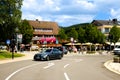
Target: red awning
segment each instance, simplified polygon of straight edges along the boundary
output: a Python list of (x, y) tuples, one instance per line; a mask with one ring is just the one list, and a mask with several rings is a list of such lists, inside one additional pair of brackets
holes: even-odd
[(40, 42), (43, 43), (46, 41), (47, 43), (56, 42), (56, 38), (54, 37), (45, 37), (47, 38), (44, 37), (40, 39)]

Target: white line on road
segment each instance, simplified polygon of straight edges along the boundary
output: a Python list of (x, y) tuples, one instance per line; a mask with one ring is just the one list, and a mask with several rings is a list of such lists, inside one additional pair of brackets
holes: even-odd
[(63, 67), (65, 68), (70, 65), (68, 64), (67, 64)]
[(42, 68), (46, 69), (56, 64), (52, 63), (48, 63), (48, 65)]
[(83, 59), (75, 59), (75, 62), (79, 62), (83, 61)]
[(68, 73), (64, 73), (64, 77), (65, 75), (66, 80), (70, 80), (67, 74)]
[(19, 69), (8, 76), (5, 80), (8, 80), (17, 73), (25, 69), (32, 67), (36, 65), (42, 64), (44, 63), (38, 63), (36, 64), (30, 65)]

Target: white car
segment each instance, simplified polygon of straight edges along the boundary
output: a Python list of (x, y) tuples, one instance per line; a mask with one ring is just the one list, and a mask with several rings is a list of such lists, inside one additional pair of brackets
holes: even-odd
[(116, 46), (113, 51), (114, 55), (120, 55), (120, 45), (118, 46)]
[(6, 50), (7, 48), (7, 46), (1, 45), (0, 46), (1, 51), (2, 50)]
[(32, 45), (31, 47), (31, 51), (35, 51), (39, 50), (39, 46), (35, 45)]

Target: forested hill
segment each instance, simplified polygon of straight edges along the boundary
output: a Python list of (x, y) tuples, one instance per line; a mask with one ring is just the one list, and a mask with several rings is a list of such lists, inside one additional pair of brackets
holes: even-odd
[(72, 28), (75, 28), (76, 30), (80, 28), (78, 27), (83, 27), (83, 28), (89, 25), (91, 23), (83, 23), (79, 24), (76, 24), (71, 26), (65, 27), (60, 27), (63, 28), (65, 31), (70, 29)]

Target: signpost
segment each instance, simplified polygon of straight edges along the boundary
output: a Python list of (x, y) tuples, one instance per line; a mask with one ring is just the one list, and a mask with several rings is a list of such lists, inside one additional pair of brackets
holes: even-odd
[(16, 42), (16, 40), (14, 39), (11, 40), (11, 44), (12, 54), (12, 59), (14, 59), (14, 53)]
[(9, 45), (10, 44), (10, 40), (8, 40), (10, 39), (6, 40), (6, 44)]
[(22, 34), (17, 34), (16, 38), (17, 36), (16, 40), (17, 38), (16, 43), (17, 50), (19, 50), (19, 47), (18, 47), (22, 42), (22, 36), (23, 38)]
[(8, 40), (10, 39), (6, 40), (6, 44), (8, 45), (8, 49), (9, 51), (10, 40)]

